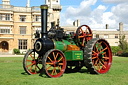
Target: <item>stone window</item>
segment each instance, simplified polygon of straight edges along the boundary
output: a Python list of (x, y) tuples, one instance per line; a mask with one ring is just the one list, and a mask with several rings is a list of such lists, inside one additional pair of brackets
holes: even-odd
[(7, 21), (11, 19), (10, 14), (0, 14), (0, 20), (6, 20)]
[(115, 34), (115, 38), (118, 38), (118, 34)]
[(20, 29), (20, 34), (26, 34), (26, 26), (21, 26)]
[(37, 22), (41, 21), (41, 17), (40, 16), (36, 16), (36, 20)]
[(109, 38), (108, 34), (104, 34), (104, 38)]
[(96, 38), (99, 38), (99, 34), (96, 34)]
[(25, 22), (26, 20), (26, 15), (20, 15), (20, 20), (21, 22)]
[(0, 14), (0, 20), (2, 20), (2, 14)]
[(6, 14), (5, 16), (5, 20), (10, 20), (10, 14)]
[(9, 34), (10, 32), (10, 27), (0, 27), (0, 33)]
[(27, 40), (24, 40), (20, 39), (19, 42), (19, 49), (27, 49)]

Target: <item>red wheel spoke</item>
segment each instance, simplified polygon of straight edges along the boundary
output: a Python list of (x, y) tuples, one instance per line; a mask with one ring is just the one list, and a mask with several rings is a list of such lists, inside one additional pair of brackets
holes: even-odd
[(99, 61), (104, 68), (106, 68), (106, 66), (104, 65)]
[(91, 37), (93, 35), (91, 34), (87, 34), (86, 37)]
[(56, 58), (54, 52), (53, 53), (54, 60), (56, 60)]
[(108, 59), (109, 59), (109, 57), (103, 57), (101, 58)]
[(61, 72), (61, 69), (58, 65), (58, 67)]
[(103, 59), (100, 60), (104, 63)]
[(30, 54), (31, 58), (34, 60), (36, 59)]
[(63, 63), (59, 63), (59, 65), (63, 65)]
[(87, 35), (87, 31), (88, 27), (87, 26), (85, 32)]
[(107, 48), (108, 47), (104, 48), (101, 52), (100, 50), (100, 53), (106, 50)]
[(54, 65), (52, 64), (54, 63), (50, 63), (46, 62), (46, 64)]
[(33, 67), (33, 64), (30, 69), (30, 73)]
[(96, 59), (98, 57), (92, 57), (92, 59)]
[(84, 34), (84, 33), (82, 29), (83, 28), (80, 28), (82, 32), (83, 36)]
[(28, 62), (32, 62), (32, 60), (27, 60)]
[(96, 54), (98, 54), (94, 51), (91, 51)]
[(53, 62), (49, 56), (48, 59), (52, 62)]
[(95, 46), (96, 47), (96, 51), (99, 52), (98, 49), (98, 48), (99, 47)]
[(98, 64), (97, 65), (97, 69), (100, 70)]
[(56, 60), (58, 56), (58, 52), (56, 55)]
[(55, 70), (55, 66), (51, 74), (52, 76)]
[(46, 69), (48, 70), (53, 66), (50, 66)]
[(55, 73), (57, 76), (57, 72), (55, 68)]
[(98, 46), (98, 50), (99, 48), (100, 46), (100, 52), (101, 50), (101, 43), (102, 43), (101, 41), (99, 45)]
[(31, 66), (35, 63), (33, 63), (29, 65), (28, 64), (27, 69), (30, 65)]
[(63, 58), (62, 56), (61, 59), (58, 60), (59, 63)]
[(95, 62), (94, 66), (97, 65), (98, 60), (98, 58)]
[(106, 54), (106, 53), (105, 51), (102, 55)]
[(78, 38), (84, 38), (84, 36), (78, 36)]
[(83, 38), (83, 41), (82, 46), (84, 46), (85, 40), (85, 38)]

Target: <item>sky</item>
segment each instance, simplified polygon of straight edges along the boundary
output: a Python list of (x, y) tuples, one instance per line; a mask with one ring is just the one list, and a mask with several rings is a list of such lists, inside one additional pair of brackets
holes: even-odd
[[(105, 29), (105, 25), (108, 24), (110, 29), (118, 29), (119, 27), (119, 22), (123, 22), (124, 24), (124, 29), (127, 30), (128, 30), (128, 0), (60, 0), (60, 4), (62, 5), (62, 10), (60, 14), (60, 25), (63, 26), (67, 26), (72, 25), (74, 20), (80, 19), (80, 21), (81, 25), (85, 24), (89, 26), (93, 29)], [(27, 0), (10, 0), (11, 5), (17, 6), (21, 6), (25, 7), (27, 2)], [(45, 0), (30, 0), (30, 6), (41, 6), (39, 5), (45, 4)], [(0, 4), (2, 4), (2, 0), (0, 0)]]

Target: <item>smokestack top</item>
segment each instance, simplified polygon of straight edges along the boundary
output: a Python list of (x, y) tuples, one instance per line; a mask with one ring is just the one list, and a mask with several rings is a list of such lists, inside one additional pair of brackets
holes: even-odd
[(42, 38), (46, 39), (47, 37), (47, 17), (48, 9), (48, 5), (42, 5), (40, 6), (41, 10), (41, 27), (42, 31), (41, 29)]
[(48, 5), (41, 5), (40, 8), (43, 9), (48, 9)]

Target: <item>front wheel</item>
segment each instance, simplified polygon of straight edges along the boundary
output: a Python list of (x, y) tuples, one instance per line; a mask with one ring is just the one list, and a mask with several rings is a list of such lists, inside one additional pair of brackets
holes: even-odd
[(46, 52), (43, 58), (43, 63), (42, 61), (43, 65), (43, 69), (45, 73), (48, 77), (55, 78), (62, 76), (62, 75), (64, 72), (66, 68), (66, 60), (65, 56), (60, 50), (52, 49), (53, 50), (48, 50), (50, 51)]
[(23, 61), (23, 67), (27, 74), (28, 73), (30, 76), (32, 74), (36, 74), (41, 72), (42, 66), (42, 61), (41, 56), (35, 55), (35, 51), (32, 49), (33, 50), (29, 50), (25, 55)]

